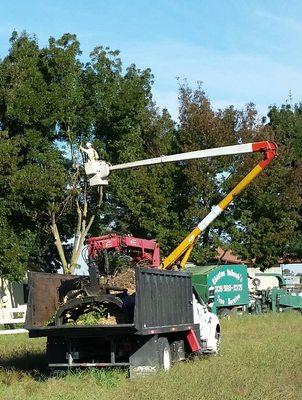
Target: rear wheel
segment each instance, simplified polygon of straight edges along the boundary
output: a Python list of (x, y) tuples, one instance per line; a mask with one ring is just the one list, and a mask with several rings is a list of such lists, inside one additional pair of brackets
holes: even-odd
[(170, 345), (167, 339), (163, 337), (160, 337), (157, 342), (159, 361), (160, 369), (165, 370), (163, 371), (168, 371), (171, 369), (172, 363), (172, 359)]

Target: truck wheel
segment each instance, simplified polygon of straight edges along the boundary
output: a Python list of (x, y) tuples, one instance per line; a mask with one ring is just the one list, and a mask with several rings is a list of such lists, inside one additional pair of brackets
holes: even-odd
[(220, 351), (221, 336), (220, 329), (219, 327), (217, 330), (216, 328), (215, 335), (215, 348), (213, 350), (213, 355), (218, 355)]
[(172, 365), (172, 359), (170, 347), (168, 340), (164, 337), (160, 337), (157, 342), (159, 361), (160, 369), (162, 369), (166, 371), (170, 370)]

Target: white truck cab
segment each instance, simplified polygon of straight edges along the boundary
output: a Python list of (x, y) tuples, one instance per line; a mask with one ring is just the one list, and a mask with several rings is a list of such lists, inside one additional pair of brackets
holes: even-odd
[(199, 297), (199, 300), (195, 294), (193, 294), (193, 316), (195, 324), (199, 324), (200, 328), (200, 339), (203, 346), (201, 347), (205, 350), (200, 351), (203, 353), (214, 354), (218, 354), (221, 337), (220, 334), (220, 324), (217, 315), (209, 311), (205, 303)]

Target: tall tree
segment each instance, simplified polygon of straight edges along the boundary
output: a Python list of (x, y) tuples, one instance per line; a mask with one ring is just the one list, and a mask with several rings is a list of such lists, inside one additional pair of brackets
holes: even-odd
[[(231, 107), (223, 111), (215, 112), (212, 107), (210, 102), (201, 86), (194, 91), (185, 84), (180, 86), (180, 125), (178, 133), (178, 141), (181, 151), (191, 151), (228, 145), (237, 143), (237, 132), (235, 128), (237, 123), (238, 113)], [(198, 160), (187, 163), (180, 167), (179, 195), (177, 197), (178, 210), (182, 226), (181, 232), (182, 236), (197, 225), (222, 198), (225, 192), (222, 187), (227, 187), (229, 175), (232, 171), (234, 160), (229, 157), (214, 158)], [(206, 230), (202, 236), (192, 255), (192, 259), (199, 263), (207, 262), (214, 254), (216, 248), (225, 234), (224, 229), (228, 222), (223, 214), (219, 219)]]
[[(160, 114), (153, 103), (151, 94), (152, 76), (149, 70), (139, 70), (132, 64), (123, 75), (122, 64), (118, 52), (113, 52), (108, 49), (98, 48), (92, 54), (92, 60), (87, 73), (87, 79), (94, 90), (91, 97), (95, 116), (95, 137), (103, 151), (103, 157), (113, 164), (159, 156), (173, 152), (175, 146), (174, 139), (174, 124), (166, 109)], [(102, 221), (104, 230), (111, 229), (145, 237), (156, 237), (160, 242), (164, 250), (170, 245), (171, 230), (175, 225), (177, 216), (173, 210), (173, 199), (174, 183), (172, 175), (173, 166), (156, 167), (122, 171), (110, 177), (110, 184), (106, 191), (106, 202)]]
[[(237, 111), (232, 107), (214, 112), (204, 92), (199, 87), (195, 92), (183, 85), (180, 92), (181, 110), (179, 138), (183, 150), (212, 147), (266, 140), (273, 140), (281, 144), (280, 155), (235, 201), (208, 229), (201, 238), (201, 246), (197, 246), (192, 258), (199, 262), (208, 262), (217, 246), (221, 245), (226, 249), (232, 249), (244, 259), (253, 260), (256, 266), (265, 269), (275, 264), (279, 257), (283, 257), (296, 239), (299, 229), (299, 208), (301, 204), (301, 167), (295, 143), (301, 139), (298, 128), (299, 122), (295, 119), (295, 129), (291, 131), (287, 128), (290, 124), (281, 117), (284, 125), (280, 125), (279, 110), (272, 109), (269, 115), (270, 123), (266, 126), (259, 119), (255, 108), (251, 103), (242, 111)], [(185, 194), (181, 199), (187, 199), (182, 208), (186, 210), (182, 217), (185, 224), (192, 227), (209, 212), (212, 207), (236, 185), (259, 160), (259, 155), (199, 161), (188, 164), (182, 171), (186, 185), (183, 189)], [(292, 111), (288, 117), (293, 119)]]
[(279, 107), (271, 107), (268, 115), (269, 119), (269, 125), (274, 133), (280, 145), (280, 153), (284, 154), (282, 165), (283, 169), (290, 171), (290, 180), (286, 174), (282, 181), (284, 189), (284, 193), (286, 208), (293, 210), (291, 223), (294, 225), (294, 229), (290, 232), (289, 236), (285, 233), (288, 239), (282, 255), (285, 260), (297, 259), (302, 261), (302, 103), (292, 105), (288, 104), (284, 104)]
[[(297, 184), (297, 178), (300, 173), (291, 168), (292, 147), (289, 143), (285, 146), (280, 146), (279, 154), (270, 165), (242, 194), (236, 203), (233, 212), (236, 223), (230, 231), (233, 243), (231, 247), (245, 259), (253, 260), (256, 266), (265, 269), (275, 265), (278, 259), (286, 255), (287, 249), (294, 236), (298, 221), (298, 211), (301, 200)], [(257, 114), (255, 109), (251, 108), (240, 128), (243, 142), (251, 141), (272, 140), (280, 144), (284, 141), (281, 132), (274, 131), (269, 124), (265, 126), (257, 121)], [(256, 162), (259, 155), (246, 159), (238, 170), (251, 168)]]
[[(100, 191), (97, 197), (95, 191), (91, 190), (83, 173), (83, 160), (79, 158), (78, 149), (81, 141), (92, 136), (91, 122), (86, 113), (85, 84), (83, 66), (79, 59), (81, 52), (79, 43), (75, 35), (65, 34), (57, 40), (50, 38), (48, 47), (41, 50), (41, 67), (49, 92), (48, 102), (53, 125), (55, 126), (56, 138), (58, 146), (66, 146), (66, 172), (69, 178), (69, 182), (62, 194), (62, 201), (58, 203), (53, 203), (51, 207), (51, 229), (60, 258), (64, 273), (72, 273), (76, 267), (83, 248), (85, 239), (98, 211), (102, 197)], [(71, 246), (65, 243), (74, 236), (74, 240)], [(68, 221), (69, 226), (66, 225), (66, 216), (69, 216)]]
[(39, 51), (36, 39), (25, 34), (19, 35), (12, 33), (10, 54), (0, 62), (0, 171), (1, 187), (0, 191), (1, 205), (0, 229), (1, 233), (0, 269), (3, 276), (11, 278), (20, 278), (26, 268), (30, 267), (48, 270), (57, 269), (59, 261), (53, 250), (53, 242), (50, 238), (48, 228), (49, 216), (48, 201), (56, 201), (65, 185), (64, 161), (59, 151), (44, 136), (49, 129), (45, 104), (47, 96), (47, 88), (39, 67)]

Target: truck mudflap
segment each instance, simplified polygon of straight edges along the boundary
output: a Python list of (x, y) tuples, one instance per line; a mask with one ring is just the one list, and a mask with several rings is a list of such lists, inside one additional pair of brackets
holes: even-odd
[(158, 335), (150, 336), (145, 336), (141, 338), (139, 345), (135, 352), (130, 356), (129, 361), (129, 370), (130, 378), (133, 378), (145, 376), (155, 373), (160, 370), (160, 364), (158, 355), (157, 351), (157, 347)]
[(190, 330), (186, 332), (186, 338), (192, 352), (198, 352), (202, 349), (200, 340), (198, 338), (196, 334), (194, 329), (190, 329)]

